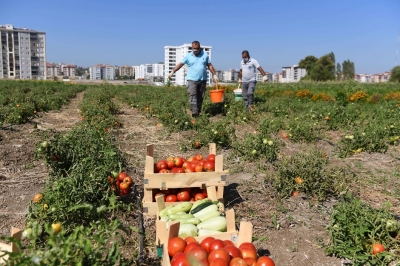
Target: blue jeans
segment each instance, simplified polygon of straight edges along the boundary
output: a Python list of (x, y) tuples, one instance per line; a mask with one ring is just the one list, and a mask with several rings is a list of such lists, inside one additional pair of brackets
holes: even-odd
[(257, 81), (252, 81), (250, 82), (243, 82), (242, 85), (242, 94), (246, 108), (254, 104), (254, 93)]

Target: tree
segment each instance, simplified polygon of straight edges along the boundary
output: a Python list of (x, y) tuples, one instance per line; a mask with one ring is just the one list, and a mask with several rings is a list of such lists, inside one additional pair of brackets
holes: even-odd
[(400, 66), (395, 66), (391, 71), (391, 76), (389, 80), (389, 82), (400, 82)]
[(341, 64), (339, 63), (337, 63), (336, 70), (336, 78), (337, 80), (341, 80), (342, 76)]
[(335, 64), (333, 63), (332, 58), (330, 54), (320, 57), (318, 60), (314, 65), (311, 71), (310, 75), (311, 79), (317, 81), (321, 81), (334, 80), (335, 78), (334, 72), (335, 68)]
[(318, 60), (319, 59), (314, 56), (311, 55), (307, 56), (299, 62), (299, 67), (302, 68), (306, 69), (307, 73), (307, 75), (310, 75), (312, 69), (314, 65)]
[(342, 65), (343, 74), (343, 78), (346, 80), (353, 80), (355, 75), (355, 69), (354, 62), (352, 62), (349, 60), (345, 60)]
[(336, 66), (335, 56), (333, 52), (329, 53), (328, 55), (331, 59), (334, 65), (333, 70), (332, 68), (333, 72), (331, 73), (335, 74), (335, 64)]

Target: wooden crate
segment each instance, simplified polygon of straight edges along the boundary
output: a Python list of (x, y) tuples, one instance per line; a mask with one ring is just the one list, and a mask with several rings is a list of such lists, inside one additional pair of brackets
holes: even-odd
[[(226, 212), (227, 220), (229, 215), (230, 217), (227, 224), (227, 232), (214, 235), (210, 235), (216, 239), (225, 240), (231, 240), (237, 248), (243, 243), (248, 242), (252, 242), (252, 233), (253, 227), (251, 223), (242, 221), (240, 225), (239, 231), (236, 231), (234, 217), (234, 213), (233, 209)], [(178, 236), (179, 228), (179, 222), (174, 222), (169, 224), (169, 229), (165, 231), (163, 235), (161, 236), (163, 240), (162, 257), (162, 266), (171, 266), (170, 262), (170, 258), (168, 252), (168, 240), (174, 237)], [(204, 239), (210, 236), (206, 236), (202, 237), (194, 237), (199, 243)]]
[[(0, 243), (0, 256), (1, 256), (5, 253), (3, 251), (11, 252), (15, 253), (20, 252), (19, 248), (18, 247), (15, 243), (12, 242), (11, 244)], [(12, 227), (11, 232), (11, 237), (12, 237), (16, 240), (21, 240), (21, 238), (22, 230), (18, 228)], [(6, 259), (7, 261), (8, 255), (5, 256), (0, 258), (0, 265), (4, 263)]]
[[(144, 192), (144, 196), (142, 201), (143, 211), (144, 214), (157, 214), (159, 210), (162, 210), (166, 206), (175, 205), (179, 203), (179, 202), (163, 202), (162, 209), (160, 203), (154, 201), (155, 191), (155, 189), (145, 189)], [(223, 202), (224, 188), (224, 186), (208, 186), (207, 188), (206, 186), (208, 197), (214, 201), (218, 201)]]
[[(165, 190), (171, 188), (203, 187), (208, 186), (226, 186), (226, 181), (227, 173), (223, 171), (223, 155), (216, 155), (215, 160), (215, 171), (213, 172), (180, 173), (179, 174), (169, 173), (164, 174), (154, 173), (154, 146), (151, 144), (147, 146), (147, 151), (145, 168), (144, 177), (144, 189), (160, 189)], [(209, 148), (209, 154), (216, 154), (216, 147), (215, 143), (210, 143)]]

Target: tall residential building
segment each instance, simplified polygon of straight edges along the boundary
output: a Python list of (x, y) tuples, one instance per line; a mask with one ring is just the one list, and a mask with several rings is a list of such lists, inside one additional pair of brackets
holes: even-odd
[(98, 64), (93, 66), (92, 65), (89, 69), (90, 75), (90, 80), (101, 80), (105, 79), (106, 80), (114, 80), (115, 76), (114, 66)]
[(0, 63), (0, 78), (17, 79), (39, 79), (43, 80), (46, 79), (46, 74), (47, 70), (46, 65), (46, 39), (45, 32), (40, 32), (25, 28), (16, 28), (11, 24), (4, 25), (0, 25), (1, 50)]
[(135, 75), (135, 79), (137, 80), (140, 79), (144, 79), (153, 76), (153, 65), (151, 64), (142, 64), (138, 66), (134, 66)]
[(223, 71), (223, 79), (221, 79), (225, 82), (234, 82), (238, 81), (239, 77), (239, 71), (235, 71), (237, 70), (230, 69), (230, 70)]
[(50, 63), (46, 62), (47, 74), (47, 78), (51, 78), (59, 76), (59, 69), (57, 64)]
[(71, 77), (73, 78), (75, 77), (76, 67), (75, 65), (69, 64), (61, 64), (61, 71), (63, 76), (67, 76), (71, 78)]
[(280, 79), (280, 82), (284, 83), (289, 82), (296, 82), (301, 81), (299, 80), (307, 74), (306, 69), (300, 68), (299, 69), (298, 65), (292, 65), (294, 66), (287, 67), (283, 67), (282, 70), (282, 79)]
[(165, 67), (164, 63), (155, 63), (157, 64), (153, 64), (152, 67), (153, 73), (152, 73), (154, 77), (164, 77), (164, 65)]
[[(185, 55), (192, 51), (192, 44), (184, 44), (180, 46), (164, 46), (165, 54), (165, 71), (164, 76), (166, 82), (169, 74), (178, 63), (181, 62)], [(178, 71), (173, 75), (171, 82), (177, 85), (186, 85), (187, 65), (185, 65)], [(211, 61), (211, 54), (212, 46), (207, 46), (201, 45), (201, 47), (208, 55)], [(208, 76), (207, 80), (207, 84), (211, 84), (212, 76), (209, 70), (207, 70)]]
[(134, 76), (134, 67), (130, 66), (123, 66), (119, 67), (119, 73), (118, 73), (120, 77), (126, 76), (130, 77)]

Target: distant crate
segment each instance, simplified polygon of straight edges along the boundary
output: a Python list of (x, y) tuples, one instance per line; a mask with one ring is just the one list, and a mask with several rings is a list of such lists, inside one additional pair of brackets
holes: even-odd
[[(3, 256), (5, 252), (3, 251), (16, 253), (20, 252), (20, 251), (17, 245), (13, 242), (10, 244), (0, 243), (0, 265), (5, 264), (5, 262), (8, 258), (8, 255)], [(16, 240), (21, 240), (21, 235), (22, 231), (20, 229), (12, 227), (11, 232), (11, 237), (12, 237)]]
[(223, 155), (216, 155), (216, 147), (215, 143), (210, 143), (209, 148), (209, 154), (215, 154), (215, 172), (204, 172), (182, 173), (177, 174), (171, 173), (160, 174), (158, 173), (154, 173), (154, 146), (151, 144), (147, 145), (147, 149), (146, 162), (144, 176), (144, 189), (160, 189), (164, 190), (170, 188), (204, 187), (209, 186), (226, 186), (226, 181), (227, 173), (223, 169)]

